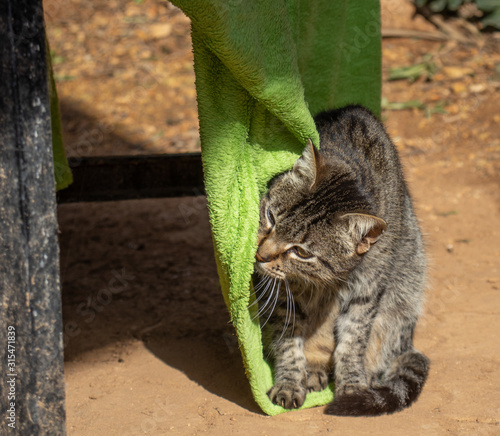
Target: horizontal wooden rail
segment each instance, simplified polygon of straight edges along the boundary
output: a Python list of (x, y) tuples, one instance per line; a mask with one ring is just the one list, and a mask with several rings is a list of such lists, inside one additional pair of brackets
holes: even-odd
[(200, 153), (190, 153), (188, 154), (152, 155), (140, 156), (113, 156), (74, 158), (69, 158), (69, 164), (72, 169), (74, 181), (69, 187), (57, 193), (57, 203), (111, 201), (137, 199), (201, 195), (205, 193), (203, 182), (203, 171)]

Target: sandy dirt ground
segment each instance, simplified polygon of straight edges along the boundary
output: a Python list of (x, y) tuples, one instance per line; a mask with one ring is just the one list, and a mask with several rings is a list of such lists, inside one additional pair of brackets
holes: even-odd
[[(383, 114), (388, 130), (399, 148), (427, 243), (431, 266), (426, 310), (416, 333), (416, 346), (432, 359), (431, 375), (416, 405), (396, 415), (373, 418), (342, 418), (323, 415), (322, 407), (270, 417), (262, 415), (252, 398), (216, 274), (206, 205), (204, 197), (60, 205), (59, 209), (65, 350), (67, 429), (69, 435), (254, 435), (305, 434), (368, 435), (500, 435), (500, 122), (500, 38), (490, 33), (467, 45), (451, 41), (399, 38), (384, 39), (384, 96), (389, 104)], [(89, 1), (44, 1), (63, 114), (64, 132), (70, 156), (199, 151), (195, 95), (188, 20), (176, 9), (156, 1)], [(383, 27), (436, 32), (434, 27), (414, 13), (409, 2), (383, 0)], [(390, 69), (426, 62), (430, 54), (436, 70), (429, 79), (388, 81)], [(422, 107), (397, 111), (392, 104), (418, 100)]]

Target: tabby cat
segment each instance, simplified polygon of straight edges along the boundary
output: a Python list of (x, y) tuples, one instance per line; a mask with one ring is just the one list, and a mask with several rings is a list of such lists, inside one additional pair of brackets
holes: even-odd
[(396, 150), (380, 122), (371, 112), (360, 106), (350, 106), (321, 114), (315, 119), (322, 149), (317, 151), (310, 141), (293, 168), (274, 179), (261, 203), (256, 272), (261, 279), (256, 288), (265, 348), (274, 365), (274, 386), (267, 392), (272, 402), (289, 409), (301, 407), (308, 392), (323, 390), (332, 378), (335, 384), (335, 397), (325, 412), (334, 415), (376, 415), (398, 411), (412, 404), (421, 392), (429, 370), (429, 359), (413, 347), (414, 329), (422, 307), (426, 270), (424, 246)]

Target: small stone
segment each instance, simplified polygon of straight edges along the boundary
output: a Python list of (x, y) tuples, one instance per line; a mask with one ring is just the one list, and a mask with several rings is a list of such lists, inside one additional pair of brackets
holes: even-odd
[(469, 87), (469, 91), (475, 93), (480, 93), (485, 91), (487, 87), (486, 84), (482, 83), (478, 83), (474, 84), (471, 84)]
[(152, 57), (153, 53), (151, 50), (147, 49), (145, 50), (143, 50), (140, 54), (140, 58), (143, 59), (148, 59)]
[(165, 38), (171, 34), (172, 28), (171, 24), (167, 23), (156, 23), (148, 26), (148, 32), (153, 39), (160, 39)]
[(428, 100), (431, 101), (438, 101), (442, 99), (442, 95), (438, 93), (433, 93), (429, 95)]
[(466, 76), (473, 76), (475, 72), (473, 68), (467, 67), (447, 66), (449, 67), (443, 67), (441, 71), (449, 78), (452, 79), (458, 79), (462, 78)]
[(126, 5), (125, 12), (125, 16), (130, 17), (134, 16), (138, 16), (142, 14), (143, 10), (140, 6), (130, 3)]
[(451, 85), (452, 89), (455, 94), (459, 94), (464, 92), (468, 89), (466, 87), (463, 83), (459, 82), (456, 82)]
[(460, 106), (457, 104), (453, 104), (445, 107), (445, 110), (450, 114), (454, 115), (460, 112)]
[(95, 14), (92, 21), (95, 26), (100, 27), (105, 27), (109, 25), (109, 17), (106, 16), (101, 14)]

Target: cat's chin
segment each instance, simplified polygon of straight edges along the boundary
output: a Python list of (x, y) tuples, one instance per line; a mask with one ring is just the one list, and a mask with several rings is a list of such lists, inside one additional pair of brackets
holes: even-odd
[(255, 270), (259, 275), (263, 276), (267, 276), (273, 279), (281, 280), (285, 280), (287, 278), (285, 274), (281, 273), (277, 273), (273, 271), (270, 271), (263, 267), (263, 266), (259, 265), (258, 261), (255, 265)]
[[(324, 287), (326, 283), (335, 283), (337, 279), (331, 280), (322, 281), (321, 279), (299, 275), (292, 274), (288, 274), (282, 271), (276, 271), (268, 269), (265, 265), (265, 263), (255, 262), (255, 272), (260, 276), (283, 281), (288, 281), (289, 284), (294, 284), (300, 286), (312, 286), (320, 288)], [(339, 279), (343, 282), (345, 280)]]
[(270, 279), (283, 280), (287, 279), (285, 274), (278, 274), (272, 271), (268, 271), (261, 267), (262, 268), (255, 268), (255, 272), (261, 276), (264, 277), (266, 276), (272, 278)]

